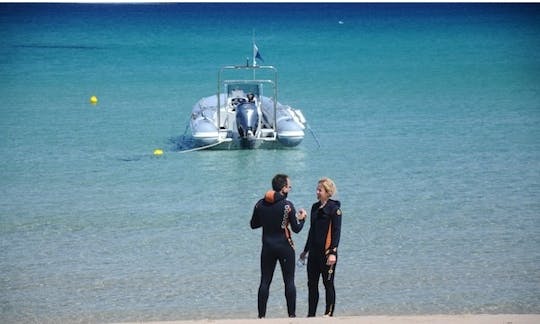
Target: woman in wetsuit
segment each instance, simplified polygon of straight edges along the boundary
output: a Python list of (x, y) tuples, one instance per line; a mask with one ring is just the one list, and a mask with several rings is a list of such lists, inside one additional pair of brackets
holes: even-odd
[(315, 317), (319, 296), (318, 287), (319, 279), (322, 275), (325, 291), (326, 303), (325, 316), (333, 316), (335, 304), (335, 296), (334, 279), (338, 253), (337, 252), (340, 238), (341, 223), (342, 213), (340, 207), (340, 201), (336, 200), (330, 199), (336, 192), (336, 187), (333, 181), (328, 178), (322, 178), (318, 183), (316, 193), (318, 201), (312, 205), (309, 235), (304, 250), (299, 257), (303, 260), (309, 255), (307, 269), (308, 280), (309, 302), (308, 317)]
[(289, 225), (296, 234), (302, 229), (307, 213), (302, 208), (297, 215), (293, 203), (286, 199), (291, 186), (290, 180), (287, 175), (279, 174), (272, 179), (272, 190), (268, 191), (263, 199), (259, 200), (254, 208), (250, 224), (252, 229), (262, 227), (261, 278), (258, 294), (258, 315), (260, 319), (265, 317), (270, 284), (272, 280), (277, 261), (279, 261), (285, 286), (285, 293), (289, 317), (295, 317), (296, 301), (296, 289), (294, 281), (295, 265), (295, 253)]

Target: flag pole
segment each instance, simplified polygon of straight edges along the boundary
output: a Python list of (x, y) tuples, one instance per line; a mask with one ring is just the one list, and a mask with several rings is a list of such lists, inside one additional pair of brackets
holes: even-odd
[(252, 44), (253, 48), (253, 59), (252, 64), (253, 70), (252, 68), (253, 74), (253, 80), (255, 80), (256, 79), (255, 74), (255, 68), (257, 64), (256, 61), (256, 46), (254, 42), (254, 40)]
[[(257, 66), (256, 57), (258, 49), (256, 46), (255, 41), (255, 32), (253, 28), (252, 31), (252, 45), (253, 55), (252, 59), (253, 59), (252, 63), (252, 67), (255, 68)], [(257, 79), (256, 78), (256, 73), (254, 68), (253, 71), (253, 80)]]
[(255, 42), (255, 32), (253, 28), (252, 31), (252, 37), (253, 55), (253, 59), (252, 66), (255, 67), (257, 63), (256, 62), (256, 56), (257, 48)]
[(256, 62), (256, 46), (254, 42), (253, 45), (253, 53), (252, 60), (253, 58), (252, 65), (254, 67), (255, 67), (257, 63)]

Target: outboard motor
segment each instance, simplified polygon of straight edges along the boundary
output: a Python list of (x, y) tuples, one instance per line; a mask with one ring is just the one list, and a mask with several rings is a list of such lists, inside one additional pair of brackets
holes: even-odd
[(254, 137), (257, 130), (259, 117), (257, 111), (255, 104), (247, 102), (238, 105), (236, 111), (236, 121), (238, 132), (241, 138), (246, 139), (251, 139)]

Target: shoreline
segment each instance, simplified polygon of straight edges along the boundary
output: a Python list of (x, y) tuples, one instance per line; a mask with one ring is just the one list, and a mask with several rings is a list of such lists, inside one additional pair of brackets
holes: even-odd
[(131, 322), (126, 322), (121, 324), (133, 324), (137, 323), (154, 324), (266, 324), (325, 324), (337, 322), (341, 324), (395, 324), (399, 323), (408, 324), (416, 323), (435, 324), (536, 324), (540, 323), (540, 314), (498, 314), (494, 315), (488, 314), (463, 314), (461, 315), (417, 315), (387, 316), (383, 315), (363, 316), (341, 316), (330, 318), (317, 317), (311, 318), (270, 318), (260, 319), (256, 318), (248, 319), (213, 319), (191, 320), (165, 321)]

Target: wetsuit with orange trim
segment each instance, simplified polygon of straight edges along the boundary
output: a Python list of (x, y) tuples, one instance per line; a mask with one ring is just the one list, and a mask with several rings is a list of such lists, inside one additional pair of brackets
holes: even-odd
[(296, 233), (300, 232), (304, 224), (304, 220), (297, 220), (295, 207), (285, 196), (278, 192), (271, 190), (266, 193), (265, 198), (258, 201), (254, 208), (250, 224), (252, 229), (262, 227), (261, 273), (261, 279), (258, 294), (258, 306), (259, 318), (265, 317), (267, 302), (269, 295), (269, 289), (277, 262), (279, 261), (285, 286), (285, 293), (287, 304), (287, 308), (289, 317), (295, 317), (296, 301), (296, 289), (294, 281), (295, 265), (295, 253), (292, 239), (290, 229)]
[(329, 316), (333, 316), (335, 304), (335, 293), (334, 282), (335, 270), (337, 263), (331, 266), (327, 265), (327, 257), (332, 254), (335, 255), (337, 261), (337, 252), (340, 239), (342, 213), (340, 207), (340, 201), (329, 199), (322, 209), (320, 201), (312, 205), (310, 217), (310, 228), (308, 238), (303, 252), (308, 252), (308, 262), (307, 266), (309, 298), (308, 317), (312, 317), (316, 315), (316, 311), (319, 298), (318, 286), (320, 276), (322, 275), (326, 296), (326, 306), (325, 315)]

